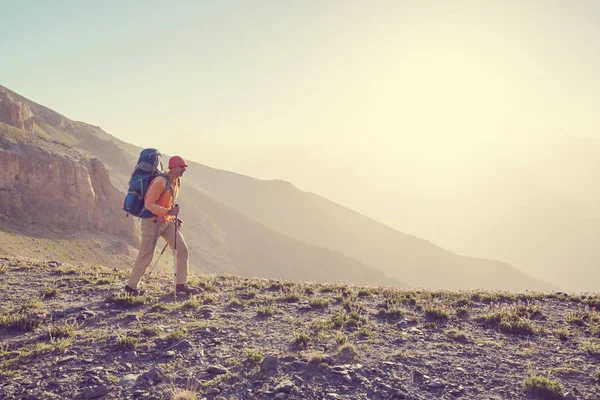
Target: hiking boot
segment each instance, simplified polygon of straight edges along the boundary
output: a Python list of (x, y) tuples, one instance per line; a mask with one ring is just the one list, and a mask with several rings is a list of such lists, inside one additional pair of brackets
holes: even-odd
[(144, 295), (144, 291), (143, 290), (135, 289), (130, 288), (128, 285), (125, 285), (125, 293), (129, 294), (132, 296), (139, 296)]
[(199, 294), (200, 290), (197, 288), (191, 287), (185, 284), (177, 284), (176, 287), (175, 291), (176, 295), (192, 295)]

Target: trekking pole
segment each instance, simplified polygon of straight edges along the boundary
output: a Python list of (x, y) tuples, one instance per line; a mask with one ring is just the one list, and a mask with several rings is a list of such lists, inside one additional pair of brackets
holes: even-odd
[[(158, 262), (165, 251), (168, 245), (168, 242), (167, 242), (160, 253), (159, 256), (154, 263), (150, 268), (145, 274), (144, 276), (150, 276), (154, 270), (155, 267), (157, 266)], [(142, 286), (144, 283), (145, 282), (141, 282)], [(143, 280), (143, 277), (142, 278)]]
[(174, 290), (174, 297), (176, 300), (177, 294), (177, 243), (177, 239), (179, 220), (177, 216), (176, 215), (174, 220), (175, 224), (175, 228), (174, 249), (174, 285), (175, 283)]

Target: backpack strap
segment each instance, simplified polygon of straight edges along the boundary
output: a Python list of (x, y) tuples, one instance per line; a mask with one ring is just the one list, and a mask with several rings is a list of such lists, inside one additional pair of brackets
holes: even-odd
[[(165, 186), (161, 194), (161, 196), (165, 194), (170, 188), (171, 191), (172, 203), (174, 203), (174, 189), (173, 189), (171, 184), (170, 179), (166, 173), (162, 172), (154, 177), (153, 180), (160, 176), (164, 177), (165, 181)], [(151, 216), (155, 216), (151, 212), (147, 210), (144, 205), (140, 214), (141, 215), (142, 215), (146, 212), (150, 213)], [(151, 218), (149, 217), (141, 217), (144, 218)], [(178, 184), (179, 182), (179, 177), (178, 179)]]

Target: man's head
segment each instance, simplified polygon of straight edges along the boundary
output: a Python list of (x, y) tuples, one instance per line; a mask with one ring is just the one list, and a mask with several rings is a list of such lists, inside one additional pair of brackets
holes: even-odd
[(186, 162), (182, 157), (178, 156), (174, 156), (169, 159), (168, 167), (169, 171), (175, 175), (175, 178), (181, 177), (184, 173), (186, 170), (188, 166)]

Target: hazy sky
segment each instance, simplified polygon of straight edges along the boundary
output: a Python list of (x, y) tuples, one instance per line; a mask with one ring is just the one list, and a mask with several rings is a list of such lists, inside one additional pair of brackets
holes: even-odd
[(180, 155), (207, 165), (266, 179), (278, 178), (290, 181), (302, 190), (311, 191), (400, 229), (461, 251), (474, 226), (488, 224), (484, 214), (508, 212), (500, 204), (484, 205), (499, 194), (494, 190), (509, 181), (522, 188), (530, 187), (527, 181), (511, 182), (525, 172), (543, 184), (545, 165), (528, 165), (530, 159), (551, 161), (564, 142), (574, 137), (600, 137), (600, 0), (555, 1), (551, 0), (307, 1), (34, 1), (22, 2), (0, 0), (0, 84), (76, 120), (88, 122), (130, 143)]

